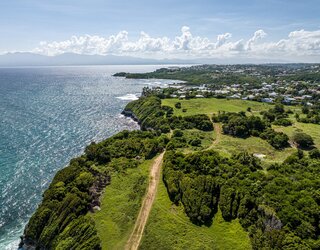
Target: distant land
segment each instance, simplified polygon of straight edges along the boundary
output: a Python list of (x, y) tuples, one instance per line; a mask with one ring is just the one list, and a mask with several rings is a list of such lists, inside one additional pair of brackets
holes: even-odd
[(0, 55), (0, 67), (42, 66), (61, 66), (84, 65), (129, 65), (172, 64), (232, 64), (236, 63), (241, 64), (248, 64), (255, 63), (253, 64), (275, 63), (288, 63), (288, 61), (246, 58), (247, 59), (240, 58), (236, 59), (232, 58), (225, 58), (221, 59), (215, 58), (206, 58), (184, 59), (151, 59), (127, 56), (105, 55), (84, 55), (72, 53), (66, 53), (55, 56), (48, 56), (27, 52), (15, 52), (13, 53), (8, 53)]
[(196, 62), (192, 61), (175, 59), (164, 59), (160, 60), (154, 59), (149, 59), (134, 57), (126, 56), (104, 55), (84, 55), (72, 53), (65, 53), (60, 55), (54, 56), (48, 56), (36, 54), (28, 52), (18, 52), (14, 53), (9, 53), (0, 55), (0, 67), (28, 66), (59, 66), (82, 65), (124, 65), (128, 64), (131, 65), (154, 64), (192, 64)]

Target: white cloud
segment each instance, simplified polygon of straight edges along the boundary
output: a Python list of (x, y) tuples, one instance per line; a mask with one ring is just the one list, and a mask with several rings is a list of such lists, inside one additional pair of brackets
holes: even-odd
[(262, 30), (257, 30), (254, 34), (252, 38), (249, 39), (246, 46), (247, 50), (252, 50), (252, 48), (255, 44), (258, 41), (264, 38), (267, 34)]
[(64, 53), (93, 54), (104, 55), (108, 54), (123, 55), (131, 55), (143, 57), (172, 58), (211, 58), (233, 57), (264, 58), (273, 58), (277, 57), (282, 59), (286, 58), (303, 57), (311, 56), (314, 57), (320, 57), (320, 30), (312, 31), (299, 30), (291, 32), (287, 38), (272, 42), (263, 42), (263, 38), (268, 34), (262, 30), (257, 30), (251, 38), (232, 41), (232, 34), (226, 33), (218, 35), (216, 39), (210, 39), (206, 37), (194, 36), (188, 26), (182, 26), (180, 34), (173, 39), (166, 37), (152, 37), (145, 32), (141, 32), (140, 37), (135, 40), (131, 40), (127, 31), (122, 31), (117, 34), (106, 37), (86, 35), (82, 36), (73, 36), (68, 40), (57, 42), (41, 42), (33, 52), (50, 56), (57, 55)]

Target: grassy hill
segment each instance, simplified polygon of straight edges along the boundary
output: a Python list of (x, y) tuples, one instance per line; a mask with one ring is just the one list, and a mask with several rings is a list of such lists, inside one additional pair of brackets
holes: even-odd
[(211, 226), (198, 226), (193, 224), (186, 215), (182, 205), (178, 206), (174, 205), (170, 200), (163, 182), (161, 182), (158, 188), (157, 196), (147, 224), (140, 248), (142, 250), (148, 250), (157, 249), (161, 250), (178, 249), (188, 249), (192, 250), (199, 249), (222, 249), (226, 250), (230, 249), (237, 250), (247, 250), (251, 249), (250, 239), (248, 235), (241, 226), (238, 220), (234, 220), (231, 222), (224, 221), (220, 210), (216, 215)]
[(101, 211), (92, 214), (92, 218), (94, 219), (99, 236), (101, 240), (102, 249), (123, 249), (129, 237), (132, 230), (140, 208), (142, 198), (144, 195), (148, 181), (149, 168), (152, 160), (146, 161), (138, 167), (133, 169), (128, 169), (125, 173), (113, 175), (111, 185), (106, 188), (102, 198), (102, 202)]
[[(173, 108), (176, 115), (184, 116), (198, 114), (205, 114), (209, 115), (215, 113), (219, 111), (234, 112), (246, 111), (250, 107), (253, 114), (257, 114), (261, 111), (269, 109), (273, 105), (259, 102), (248, 101), (236, 99), (227, 99), (205, 98), (200, 98), (198, 99), (183, 100), (175, 99), (162, 99), (162, 105), (169, 106)], [(181, 109), (174, 108), (177, 102), (181, 102)], [(181, 111), (186, 108), (186, 112)]]

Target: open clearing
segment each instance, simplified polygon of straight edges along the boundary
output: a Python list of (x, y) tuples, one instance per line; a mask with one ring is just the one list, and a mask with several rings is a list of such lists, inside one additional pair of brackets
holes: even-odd
[(142, 200), (147, 188), (150, 168), (153, 160), (148, 160), (136, 168), (128, 169), (126, 173), (116, 174), (112, 176), (111, 185), (107, 186), (103, 195), (102, 200), (101, 211), (92, 214), (92, 216), (95, 221), (99, 236), (102, 242), (102, 249), (124, 249), (127, 241), (132, 231), (141, 206)]
[[(184, 100), (174, 99), (162, 99), (162, 105), (173, 107), (176, 115), (184, 116), (198, 114), (205, 114), (209, 115), (213, 113), (217, 113), (218, 111), (235, 112), (246, 111), (250, 107), (253, 114), (257, 115), (260, 111), (269, 109), (273, 106), (271, 104), (249, 101), (232, 99), (228, 100), (228, 99), (204, 98), (197, 99)], [(174, 105), (178, 102), (180, 102), (182, 107), (181, 109), (177, 109)], [(188, 110), (185, 112), (181, 111), (184, 109)]]
[(238, 250), (236, 249), (250, 250), (251, 248), (250, 240), (248, 235), (241, 226), (237, 219), (230, 222), (224, 221), (220, 211), (215, 215), (212, 225), (210, 227), (204, 226), (199, 227), (191, 223), (184, 211), (182, 205), (179, 206), (173, 205), (169, 198), (163, 182), (160, 182), (157, 194), (145, 231), (139, 250), (157, 250), (186, 249), (190, 250), (201, 249), (209, 249)]
[[(272, 104), (250, 101), (230, 99), (200, 98), (198, 99), (183, 100), (175, 99), (166, 99), (162, 100), (162, 105), (166, 105), (174, 108), (174, 114), (184, 116), (198, 114), (206, 114), (209, 116), (220, 111), (233, 112), (247, 111), (247, 108), (251, 107), (251, 113), (247, 112), (247, 114), (259, 115), (261, 111), (272, 108)], [(225, 156), (229, 156), (234, 153), (241, 151), (247, 151), (253, 154), (262, 154), (267, 156), (261, 160), (266, 163), (281, 162), (294, 152), (295, 148), (287, 148), (283, 150), (277, 150), (264, 140), (257, 137), (251, 137), (244, 139), (221, 134), (221, 124), (219, 125), (215, 125), (215, 130), (211, 139), (213, 143), (208, 147), (209, 139), (205, 145), (208, 148), (216, 150)], [(319, 125), (313, 124), (305, 124), (296, 122), (292, 114), (289, 118), (294, 122), (293, 126), (286, 127), (278, 126), (272, 126), (277, 131), (281, 131), (287, 134), (291, 139), (295, 131), (302, 131), (312, 136), (315, 142), (315, 146), (319, 148), (320, 146), (320, 129)], [(300, 108), (293, 106), (286, 106), (286, 109), (289, 109), (300, 112)], [(177, 102), (181, 102), (182, 108), (178, 109), (174, 106)], [(182, 109), (187, 109), (187, 112), (182, 112)], [(220, 128), (218, 132), (217, 128)], [(184, 152), (188, 152), (186, 149)]]

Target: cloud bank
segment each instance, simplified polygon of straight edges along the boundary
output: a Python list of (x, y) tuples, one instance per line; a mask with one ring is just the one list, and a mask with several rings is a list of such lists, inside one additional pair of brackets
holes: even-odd
[(121, 31), (117, 34), (106, 37), (86, 35), (82, 36), (73, 36), (69, 39), (64, 41), (42, 42), (32, 52), (44, 55), (53, 56), (65, 53), (73, 53), (91, 55), (105, 55), (109, 54), (118, 55), (127, 55), (143, 57), (168, 58), (231, 58), (235, 57), (250, 58), (278, 58), (285, 59), (310, 60), (310, 58), (316, 61), (320, 59), (320, 30), (312, 31), (300, 30), (291, 32), (287, 37), (278, 41), (270, 42), (263, 41), (267, 35), (266, 31), (258, 30), (248, 39), (233, 40), (231, 33), (220, 34), (215, 38), (211, 39), (207, 37), (194, 36), (188, 26), (182, 26), (180, 35), (174, 38), (162, 37), (152, 37), (145, 32), (141, 32), (140, 37), (134, 40), (130, 39), (129, 35), (127, 31)]

